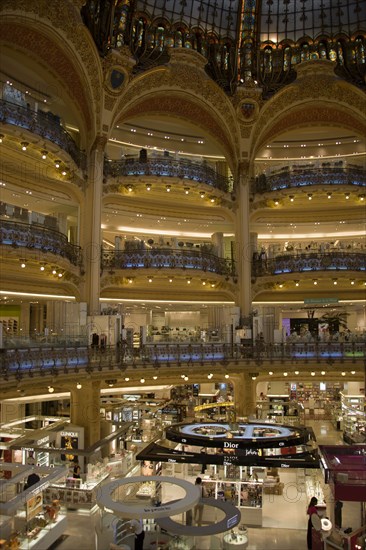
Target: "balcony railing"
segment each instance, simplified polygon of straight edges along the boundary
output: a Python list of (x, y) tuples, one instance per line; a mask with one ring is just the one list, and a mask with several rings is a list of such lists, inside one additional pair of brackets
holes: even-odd
[(163, 249), (145, 249), (147, 250), (126, 251), (102, 250), (102, 269), (110, 271), (117, 269), (156, 268), (156, 269), (167, 268), (185, 269), (190, 270), (198, 270), (228, 276), (236, 276), (236, 268), (233, 260), (223, 258), (210, 254), (195, 250)]
[[(145, 345), (140, 348), (109, 347), (101, 349), (90, 348), (85, 345), (58, 347), (45, 343), (43, 347), (14, 349), (3, 349), (0, 354), (0, 375), (4, 381), (26, 380), (35, 376), (56, 376), (64, 374), (85, 373), (124, 370), (129, 367), (155, 367), (170, 367), (189, 366), (193, 376), (195, 364), (198, 372), (202, 366), (209, 366), (213, 371), (216, 364), (222, 373), (222, 367), (235, 366), (236, 371), (246, 365), (261, 365), (269, 361), (272, 367), (282, 367), (287, 361), (290, 369), (296, 360), (296, 367), (309, 364), (325, 365), (337, 372), (336, 367), (345, 364), (353, 365), (357, 361), (363, 361), (366, 355), (366, 342), (362, 340), (357, 342), (339, 343), (323, 343), (269, 344), (249, 345), (223, 343), (173, 344), (157, 344)], [(239, 361), (243, 361), (242, 365), (238, 366)]]
[(137, 159), (126, 159), (118, 161), (110, 161), (106, 160), (104, 166), (104, 175), (108, 177), (147, 176), (174, 177), (195, 181), (209, 185), (224, 192), (228, 192), (232, 190), (232, 183), (230, 179), (218, 173), (208, 165), (187, 160), (178, 160), (167, 157), (161, 157), (159, 158), (149, 158), (144, 161)]
[(338, 167), (323, 166), (319, 168), (301, 168), (285, 169), (274, 174), (268, 175), (262, 174), (252, 182), (252, 193), (262, 193), (285, 189), (319, 185), (352, 185), (362, 187), (366, 187), (366, 170), (358, 167)]
[(86, 160), (85, 154), (81, 152), (72, 137), (61, 125), (59, 118), (51, 113), (40, 110), (36, 111), (29, 108), (14, 104), (0, 99), (0, 122), (20, 127), (40, 136), (58, 145), (63, 150), (68, 153), (79, 167), (85, 168)]
[(366, 253), (359, 253), (334, 251), (326, 253), (290, 254), (277, 256), (274, 258), (253, 260), (252, 265), (252, 275), (257, 277), (280, 274), (325, 271), (366, 271)]
[(49, 252), (67, 259), (74, 265), (80, 265), (81, 261), (81, 249), (79, 246), (69, 243), (66, 236), (61, 233), (37, 224), (28, 224), (0, 219), (0, 244), (12, 246), (13, 248), (22, 247), (40, 250), (45, 253)]

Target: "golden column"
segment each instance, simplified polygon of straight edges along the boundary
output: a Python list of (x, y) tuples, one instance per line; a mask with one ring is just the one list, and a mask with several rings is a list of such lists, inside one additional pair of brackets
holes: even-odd
[(100, 381), (82, 381), (82, 389), (73, 388), (70, 392), (70, 416), (71, 424), (84, 427), (84, 444), (85, 448), (91, 445), (100, 439), (100, 389), (101, 385)]

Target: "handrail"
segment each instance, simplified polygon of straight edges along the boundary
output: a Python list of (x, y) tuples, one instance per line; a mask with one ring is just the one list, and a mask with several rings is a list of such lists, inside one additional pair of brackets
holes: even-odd
[(80, 265), (81, 261), (81, 248), (74, 244), (68, 242), (66, 235), (54, 230), (38, 224), (30, 224), (12, 221), (4, 219), (0, 219), (0, 244), (9, 245), (13, 247), (25, 247), (29, 249), (39, 249), (43, 252), (50, 252), (59, 256), (67, 258), (73, 265)]
[(166, 157), (148, 158), (146, 160), (134, 159), (128, 159), (109, 161), (105, 159), (104, 168), (104, 175), (108, 177), (149, 176), (178, 177), (178, 178), (191, 180), (206, 184), (225, 192), (232, 191), (232, 182), (229, 178), (218, 173), (211, 167), (206, 164), (183, 159), (177, 159)]
[(162, 249), (149, 249), (129, 251), (108, 250), (102, 249), (102, 269), (106, 270), (136, 268), (168, 268), (200, 270), (227, 276), (236, 276), (236, 268), (234, 260), (219, 257), (211, 254), (196, 250)]
[(49, 112), (45, 112), (41, 110), (35, 111), (30, 108), (19, 105), (0, 99), (0, 122), (17, 126), (28, 130), (33, 133), (38, 135), (58, 145), (66, 152), (67, 152), (79, 167), (85, 168), (86, 162), (86, 157), (84, 153), (80, 151), (72, 136), (62, 127), (59, 117)]
[(326, 364), (330, 367), (362, 360), (366, 357), (366, 339), (357, 342), (337, 343), (312, 343), (260, 344), (201, 343), (147, 344), (137, 348), (126, 346), (117, 346), (102, 348), (94, 348), (83, 345), (62, 347), (51, 346), (34, 348), (10, 349), (2, 349), (0, 355), (0, 377), (6, 381), (28, 379), (37, 376), (55, 376), (63, 374), (101, 372), (115, 369), (124, 370), (128, 367), (176, 367), (182, 365), (197, 365), (198, 370), (205, 365), (214, 368), (216, 362), (221, 371), (224, 366), (228, 367), (233, 360), (236, 369), (243, 369), (244, 363), (238, 367), (238, 361), (250, 362), (258, 366), (269, 361), (272, 365), (297, 362), (306, 364), (310, 361)]
[(252, 276), (257, 277), (290, 273), (295, 273), (321, 271), (336, 271), (340, 270), (359, 271), (366, 271), (366, 253), (360, 253), (341, 251), (332, 251), (327, 253), (292, 253), (282, 254), (270, 259), (268, 258), (263, 259), (259, 258), (252, 261)]
[(252, 193), (262, 193), (285, 189), (310, 186), (319, 185), (352, 185), (362, 187), (366, 187), (366, 169), (354, 166), (339, 167), (322, 166), (324, 167), (312, 168), (305, 167), (289, 168), (270, 175), (262, 174), (253, 180), (251, 185)]

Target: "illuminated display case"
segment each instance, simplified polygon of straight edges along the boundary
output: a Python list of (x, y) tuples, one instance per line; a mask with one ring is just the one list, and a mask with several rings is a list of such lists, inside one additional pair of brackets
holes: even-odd
[(262, 509), (263, 487), (263, 482), (226, 481), (209, 479), (203, 479), (204, 496), (226, 501), (241, 509), (245, 509), (245, 524), (255, 526), (262, 526)]
[(364, 410), (364, 405), (365, 399), (363, 395), (350, 395), (341, 393), (341, 401), (343, 420), (343, 432), (344, 430), (343, 438), (346, 443), (351, 444), (364, 443), (366, 440), (366, 435), (365, 431), (366, 427), (366, 416)]

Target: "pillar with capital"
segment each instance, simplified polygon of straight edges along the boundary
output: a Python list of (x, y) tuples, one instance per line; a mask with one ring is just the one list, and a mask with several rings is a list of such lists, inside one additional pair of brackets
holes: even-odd
[(101, 385), (100, 381), (83, 381), (81, 389), (72, 388), (70, 392), (70, 416), (71, 424), (84, 427), (84, 446), (87, 447), (95, 443), (100, 439), (100, 389)]
[(251, 243), (251, 237), (249, 227), (249, 218), (250, 214), (249, 209), (250, 182), (249, 171), (249, 167), (248, 163), (241, 162), (239, 168), (239, 183), (237, 188), (238, 198), (238, 207), (236, 215), (236, 230), (235, 232), (237, 240), (236, 245), (236, 255), (239, 283), (239, 293), (238, 300), (242, 316), (249, 316), (251, 309), (251, 262), (252, 258)]
[(256, 402), (256, 384), (249, 373), (242, 373), (229, 377), (234, 387), (234, 400), (237, 417), (248, 417), (255, 414)]
[(103, 177), (104, 153), (107, 137), (103, 135), (99, 135), (95, 140), (88, 155), (87, 168), (88, 179), (85, 194), (85, 203), (81, 205), (80, 218), (80, 244), (84, 252), (83, 258), (85, 273), (85, 282), (81, 289), (81, 301), (87, 302), (89, 315), (98, 315), (100, 311), (99, 297), (100, 293), (101, 247), (102, 243), (101, 226), (101, 219), (103, 188)]

